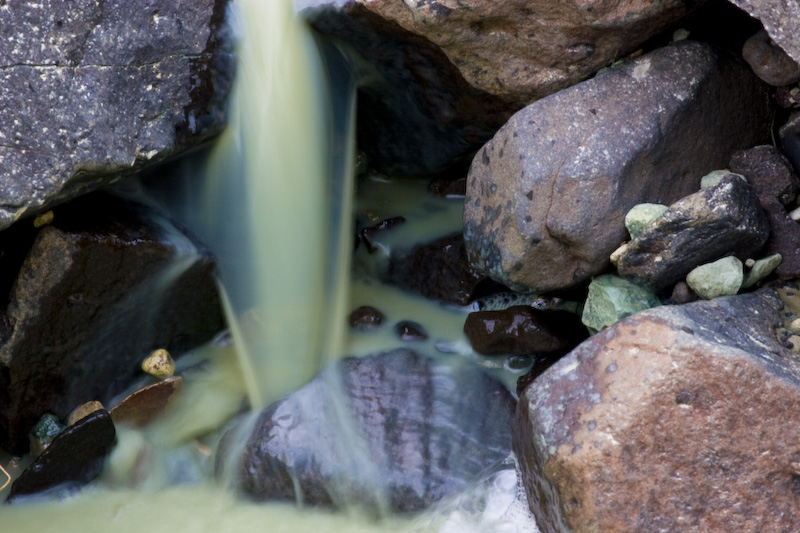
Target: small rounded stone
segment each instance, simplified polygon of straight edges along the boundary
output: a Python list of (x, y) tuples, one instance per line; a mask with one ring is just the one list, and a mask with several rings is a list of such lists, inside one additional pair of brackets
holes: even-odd
[(379, 327), (385, 318), (385, 316), (377, 309), (373, 307), (364, 305), (366, 306), (361, 306), (351, 312), (349, 319), (349, 323), (351, 327), (359, 330), (366, 331), (373, 330)]
[(52, 222), (54, 218), (54, 214), (52, 210), (47, 211), (47, 212), (40, 214), (35, 217), (33, 221), (33, 225), (35, 228), (39, 228)]
[(155, 350), (143, 361), (141, 366), (142, 370), (155, 377), (160, 379), (164, 379), (173, 376), (175, 369), (175, 363), (168, 351), (164, 348)]
[(791, 323), (790, 327), (792, 332), (800, 334), (800, 318), (795, 318)]
[(427, 340), (428, 336), (423, 327), (419, 323), (404, 320), (396, 324), (396, 331), (401, 340), (406, 341), (422, 341)]
[(75, 408), (68, 416), (66, 420), (66, 425), (71, 426), (96, 411), (105, 409), (102, 403), (98, 401), (89, 401)]
[(687, 275), (686, 282), (700, 298), (707, 300), (723, 296), (736, 295), (740, 289), (744, 278), (742, 261), (733, 256), (728, 256), (713, 262), (698, 266)]

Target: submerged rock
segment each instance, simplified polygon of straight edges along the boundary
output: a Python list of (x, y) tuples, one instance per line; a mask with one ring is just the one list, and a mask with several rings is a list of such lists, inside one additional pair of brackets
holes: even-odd
[[(797, 444), (800, 440), (800, 363), (794, 354), (782, 346), (774, 330), (797, 317), (772, 289), (755, 293), (648, 310), (626, 319), (586, 341), (530, 384), (520, 398), (514, 432), (514, 448), (519, 461), (530, 506), (542, 533), (573, 531), (792, 531), (800, 519), (800, 461)], [(797, 290), (785, 293), (797, 299)]]
[(644, 229), (638, 237), (629, 243), (622, 254), (617, 258), (616, 265), (621, 276), (638, 280), (658, 292), (681, 280), (695, 267), (732, 253), (743, 259), (750, 257), (762, 247), (769, 234), (769, 224), (753, 188), (739, 177), (728, 175), (717, 185), (696, 192), (671, 205), (665, 213)]
[(210, 339), (225, 327), (214, 281), (215, 261), (206, 248), (181, 233), (144, 206), (105, 194), (90, 195), (56, 208), (53, 221), (20, 239), (20, 231), (0, 232), (0, 248), (8, 260), (6, 272), (18, 272), (12, 286), (0, 286), (9, 304), (3, 311), (4, 328), (0, 329), (0, 446), (18, 454), (28, 449), (27, 434), (42, 414), (49, 411), (63, 419), (76, 405), (95, 399), (107, 403), (141, 375), (140, 363), (153, 349), (164, 347), (177, 355)]
[(549, 291), (574, 285), (602, 272), (609, 265), (609, 256), (627, 236), (623, 216), (636, 204), (646, 202), (669, 204), (697, 189), (700, 175), (726, 165), (732, 151), (765, 141), (769, 136), (768, 101), (764, 86), (745, 65), (698, 42), (682, 41), (657, 50), (537, 102), (517, 113), (475, 157), (468, 176), (464, 234), (471, 265), (516, 290)]
[(28, 467), (12, 485), (7, 501), (12, 501), (23, 496), (31, 495), (58, 488), (70, 490), (88, 483), (100, 474), (105, 457), (111, 449), (115, 441), (116, 432), (108, 412), (98, 409), (58, 434), (42, 452), (32, 465)]
[(259, 500), (297, 500), (310, 505), (360, 506), (371, 509), (387, 506), (397, 512), (418, 511), (447, 496), (456, 494), (488, 467), (505, 459), (510, 451), (510, 427), (515, 401), (506, 389), (475, 367), (442, 365), (410, 351), (400, 350), (373, 356), (345, 359), (327, 370), (307, 385), (264, 410), (246, 444), (240, 464), (241, 487), (244, 492)]
[(483, 355), (522, 355), (555, 352), (564, 353), (586, 338), (587, 334), (577, 314), (561, 311), (547, 311), (537, 310), (529, 306), (513, 306), (502, 310), (489, 310), (470, 313), (465, 322), (464, 331), (474, 351)]
[(393, 253), (389, 265), (384, 281), (400, 288), (420, 294), (424, 297), (446, 303), (466, 305), (481, 293), (481, 287), (488, 284), (493, 288), (497, 287), (485, 274), (474, 269), (469, 265), (462, 234), (457, 234), (444, 237), (425, 244), (416, 245), (410, 251)]
[(223, 23), (227, 0), (79, 0), (72, 2), (15, 2), (4, 5), (0, 24), (0, 104), (0, 174), (4, 175), (0, 196), (0, 230), (20, 218), (109, 183), (202, 142), (220, 132), (226, 120), (225, 101), (233, 74), (233, 55), (226, 48)]

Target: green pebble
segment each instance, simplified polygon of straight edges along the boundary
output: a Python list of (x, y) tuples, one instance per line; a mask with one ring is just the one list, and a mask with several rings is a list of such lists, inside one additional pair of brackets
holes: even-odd
[(733, 256), (729, 256), (697, 267), (686, 276), (686, 282), (699, 297), (707, 300), (723, 296), (737, 294), (743, 283), (743, 264), (739, 259)]
[(62, 431), (65, 427), (54, 414), (44, 414), (31, 431), (33, 437), (41, 441), (50, 441)]
[(590, 283), (587, 297), (581, 319), (591, 333), (595, 333), (609, 326), (626, 317), (643, 310), (661, 305), (660, 299), (649, 289), (632, 281), (613, 275), (603, 275), (596, 278)]
[(745, 277), (741, 287), (743, 289), (749, 288), (766, 277), (774, 271), (781, 262), (783, 257), (778, 253), (755, 261), (752, 267)]
[(624, 222), (632, 239), (636, 239), (643, 229), (667, 211), (668, 207), (661, 204), (645, 203), (635, 205), (626, 215)]
[(729, 175), (736, 176), (747, 182), (746, 177), (740, 174), (731, 172), (728, 170), (714, 170), (701, 178), (701, 182), (700, 187), (702, 189), (708, 188), (716, 185), (725, 177)]

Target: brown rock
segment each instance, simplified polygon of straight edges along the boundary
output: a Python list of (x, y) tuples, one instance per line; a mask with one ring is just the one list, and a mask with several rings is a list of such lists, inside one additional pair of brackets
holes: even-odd
[(328, 4), (329, 8), (306, 12), (316, 29), (349, 43), (370, 63), (369, 73), (359, 92), (358, 146), (369, 153), (371, 163), (389, 172), (411, 174), (436, 172), (460, 157), (464, 157), (486, 141), (518, 108), (584, 79), (607, 64), (636, 50), (642, 43), (690, 12), (687, 2), (672, 0), (613, 2), (525, 0), (477, 0), (412, 2), (397, 0), (354, 0), (334, 9), (332, 1), (305, 0), (299, 4)]
[(125, 424), (135, 426), (142, 426), (148, 424), (162, 413), (175, 393), (182, 388), (182, 378), (178, 376), (173, 376), (140, 389), (129, 395), (109, 411), (111, 418), (115, 424)]
[(800, 112), (795, 112), (789, 119), (779, 130), (779, 134), (781, 143), (781, 150), (790, 162), (796, 173), (800, 173)]
[(800, 25), (800, 4), (794, 1), (774, 0), (728, 0), (733, 4), (745, 11), (753, 17), (761, 21), (770, 38), (779, 46), (796, 62), (800, 62), (800, 41), (797, 37), (797, 29)]
[[(774, 330), (797, 317), (772, 289), (761, 292), (684, 305), (660, 307), (632, 316), (584, 342), (529, 385), (521, 396), (515, 422), (514, 449), (518, 457), (531, 508), (543, 533), (573, 531), (633, 532), (650, 531), (794, 531), (800, 516), (800, 361), (782, 346)], [(798, 299), (796, 290), (781, 290), (785, 299)]]
[[(107, 404), (114, 396), (125, 390), (140, 373), (140, 361), (155, 348), (164, 347), (176, 355), (211, 339), (224, 325), (214, 278), (215, 261), (200, 244), (196, 255), (176, 255), (175, 239), (186, 239), (174, 227), (168, 243), (151, 210), (106, 194), (92, 195), (56, 208), (53, 222), (39, 230), (23, 261), (13, 286), (8, 288), (8, 302), (0, 335), (0, 445), (16, 454), (27, 450), (27, 434), (42, 414), (49, 411), (62, 419), (78, 404), (95, 399)], [(4, 242), (11, 249), (15, 243)]]
[(20, 476), (13, 484), (7, 501), (53, 489), (57, 487), (68, 490), (86, 484), (100, 474), (104, 459), (114, 444), (116, 435), (114, 425), (108, 413), (104, 410), (98, 410), (80, 420), (60, 433), (41, 454)]
[(421, 341), (426, 340), (428, 336), (423, 327), (418, 322), (409, 321), (403, 320), (405, 321), (398, 322), (395, 327), (397, 333), (400, 339), (404, 341)]
[(794, 171), (790, 163), (783, 154), (772, 145), (762, 145), (751, 148), (734, 152), (731, 157), (729, 167), (731, 171), (745, 176), (756, 192), (763, 206), (770, 201), (779, 201), (783, 206), (788, 206), (793, 203), (800, 188), (800, 179)]
[(762, 30), (754, 35), (745, 42), (742, 52), (743, 57), (751, 67), (757, 76), (769, 84), (775, 86), (784, 86), (797, 82), (800, 78), (800, 64), (794, 60), (772, 41), (766, 31)]
[(373, 330), (379, 327), (382, 323), (385, 317), (379, 310), (371, 306), (364, 305), (357, 308), (350, 313), (349, 318), (350, 327), (365, 331)]
[(519, 355), (549, 352), (566, 352), (589, 335), (577, 314), (560, 311), (538, 311), (529, 306), (514, 306), (503, 310), (478, 311), (468, 314), (463, 330), (474, 350), (481, 355)]
[(726, 165), (733, 151), (768, 140), (768, 101), (764, 86), (745, 65), (696, 42), (682, 41), (657, 50), (537, 102), (517, 113), (475, 157), (468, 176), (464, 234), (471, 265), (516, 290), (542, 292), (573, 286), (608, 268), (610, 254), (626, 239), (624, 215), (635, 204), (645, 202), (669, 204), (695, 190), (702, 174)]

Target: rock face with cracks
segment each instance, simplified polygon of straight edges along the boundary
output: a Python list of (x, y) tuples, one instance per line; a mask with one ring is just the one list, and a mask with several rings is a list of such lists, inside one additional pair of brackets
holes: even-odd
[(225, 100), (233, 74), (233, 56), (226, 48), (223, 23), (227, 0), (79, 0), (67, 2), (2, 2), (0, 8), (0, 132), (0, 230), (21, 218), (91, 190), (174, 155), (217, 134), (225, 124)]
[(696, 42), (682, 41), (658, 50), (539, 101), (521, 110), (478, 152), (469, 171), (463, 228), (470, 263), (500, 282), (518, 290), (547, 291), (573, 286), (606, 269), (610, 254), (627, 238), (623, 217), (636, 203), (649, 202), (669, 204), (697, 189), (701, 175), (726, 165), (732, 151), (757, 144), (768, 138), (768, 102), (764, 86), (743, 63)]
[(514, 450), (518, 456), (531, 509), (543, 533), (575, 531), (632, 532), (645, 531), (794, 531), (800, 517), (800, 364), (796, 354), (782, 346), (775, 331), (796, 317), (787, 301), (799, 297), (795, 287), (659, 308), (636, 314), (589, 339), (545, 372), (525, 390), (519, 401), (514, 432)]

